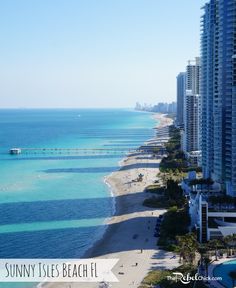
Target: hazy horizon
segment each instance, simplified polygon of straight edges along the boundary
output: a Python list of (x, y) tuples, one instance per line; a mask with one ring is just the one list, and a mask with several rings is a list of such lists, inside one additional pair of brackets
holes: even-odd
[[(38, 109), (56, 109), (60, 110), (61, 109), (69, 109), (67, 110), (79, 109), (83, 110), (84, 109), (117, 109), (126, 109), (130, 110), (135, 108), (135, 102), (133, 106), (134, 107), (119, 107), (115, 106), (105, 107), (90, 107), (92, 106), (84, 107), (53, 107), (55, 106), (47, 107), (0, 107), (0, 110), (15, 109), (23, 110)], [(137, 112), (145, 112), (150, 113), (147, 111), (138, 111), (137, 109)]]
[(0, 47), (1, 83), (1, 95), (0, 108), (32, 109), (55, 108), (133, 108), (136, 102), (152, 104), (159, 102), (171, 102), (176, 100), (176, 77), (178, 73), (184, 70), (188, 60), (199, 56), (200, 38), (200, 23), (201, 7), (206, 1), (185, 0), (179, 1), (168, 0), (164, 1), (148, 0), (85, 0), (48, 0), (15, 0), (9, 1), (5, 0), (0, 2), (1, 17), (0, 22), (1, 43)]

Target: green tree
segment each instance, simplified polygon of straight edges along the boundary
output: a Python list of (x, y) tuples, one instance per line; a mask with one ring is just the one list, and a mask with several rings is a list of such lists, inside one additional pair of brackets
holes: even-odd
[(228, 235), (223, 238), (223, 242), (227, 249), (227, 255), (228, 257), (231, 256), (232, 253), (231, 252), (234, 247), (235, 247), (236, 243), (236, 234), (230, 234), (232, 235)]
[(196, 235), (193, 233), (189, 233), (187, 234), (182, 236), (178, 236), (176, 237), (178, 245), (177, 247), (178, 247), (180, 258), (180, 262), (183, 261), (183, 264), (193, 264), (196, 256), (196, 252), (198, 251), (198, 243)]
[(224, 237), (223, 240), (224, 243), (227, 249), (227, 257), (231, 256), (231, 249), (233, 242), (234, 238), (233, 235), (228, 235)]
[(223, 247), (222, 246), (222, 242), (220, 240), (216, 239), (213, 239), (209, 241), (208, 244), (208, 245), (210, 249), (214, 249), (215, 253), (215, 261), (218, 261), (218, 252), (219, 248)]

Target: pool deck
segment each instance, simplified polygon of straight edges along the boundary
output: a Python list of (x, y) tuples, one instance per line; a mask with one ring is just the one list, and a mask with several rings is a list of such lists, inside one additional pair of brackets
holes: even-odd
[[(236, 257), (232, 257), (228, 258), (225, 257), (221, 258), (217, 261), (212, 262), (212, 263), (209, 267), (208, 273), (209, 277), (214, 277), (214, 276), (213, 272), (216, 267), (217, 266), (225, 262), (232, 261), (232, 260), (236, 260)], [(210, 283), (209, 287), (221, 288), (225, 288), (225, 286), (221, 284), (219, 283), (221, 282), (211, 280), (211, 281), (208, 282)]]

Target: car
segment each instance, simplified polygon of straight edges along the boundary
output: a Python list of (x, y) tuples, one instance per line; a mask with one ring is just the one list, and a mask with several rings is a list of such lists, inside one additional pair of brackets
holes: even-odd
[(155, 232), (154, 237), (159, 237), (160, 235), (160, 233), (156, 233)]

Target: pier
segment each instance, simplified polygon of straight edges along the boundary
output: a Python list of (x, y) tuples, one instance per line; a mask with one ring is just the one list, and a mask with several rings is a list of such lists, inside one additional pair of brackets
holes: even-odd
[(13, 155), (26, 154), (73, 154), (92, 155), (123, 154), (127, 154), (140, 152), (144, 152), (148, 153), (152, 152), (156, 152), (159, 150), (163, 150), (163, 147), (160, 145), (144, 145), (137, 148), (133, 148), (135, 147), (129, 148), (76, 148), (10, 148), (9, 153)]
[(117, 149), (111, 148), (13, 148), (9, 150), (9, 153), (14, 155), (25, 154), (106, 154), (129, 153), (136, 152), (137, 150), (133, 148), (115, 148)]

